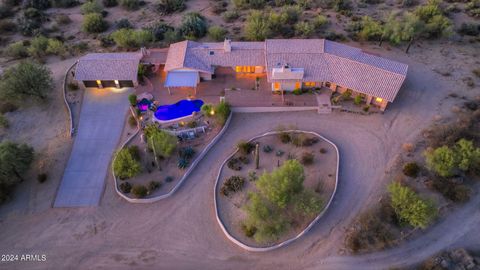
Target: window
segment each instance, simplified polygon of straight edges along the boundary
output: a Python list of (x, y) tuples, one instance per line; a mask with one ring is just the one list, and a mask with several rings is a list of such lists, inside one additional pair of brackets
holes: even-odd
[(255, 71), (255, 66), (236, 66), (235, 69), (236, 72), (239, 73), (254, 73)]
[(303, 84), (307, 87), (315, 87), (315, 82), (306, 82)]
[(382, 103), (383, 101), (383, 99), (378, 97), (374, 100), (378, 103)]
[(214, 51), (209, 51), (209, 55), (214, 55)]
[(281, 84), (277, 82), (275, 82), (274, 85), (274, 90), (276, 91), (280, 90)]
[(300, 89), (301, 87), (301, 82), (297, 82), (299, 81), (295, 82), (295, 89)]

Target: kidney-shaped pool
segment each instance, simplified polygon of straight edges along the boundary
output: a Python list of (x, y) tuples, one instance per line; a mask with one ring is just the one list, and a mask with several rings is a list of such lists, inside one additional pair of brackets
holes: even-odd
[(164, 122), (168, 122), (177, 120), (191, 115), (195, 112), (199, 112), (204, 102), (199, 99), (194, 100), (181, 100), (176, 103), (168, 105), (163, 105), (158, 107), (154, 114), (157, 121)]

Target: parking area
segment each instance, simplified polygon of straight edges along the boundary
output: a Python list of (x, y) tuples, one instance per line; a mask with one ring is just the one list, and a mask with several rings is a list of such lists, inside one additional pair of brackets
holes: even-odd
[(111, 159), (119, 140), (124, 124), (125, 115), (128, 109), (128, 95), (134, 90), (127, 88), (120, 89), (110, 88), (99, 89), (95, 88), (88, 88), (85, 93), (81, 110), (78, 129), (74, 138), (74, 143), (72, 151), (54, 202), (54, 207), (82, 207), (95, 206), (99, 204), (104, 188), (106, 175), (109, 170), (109, 166)]

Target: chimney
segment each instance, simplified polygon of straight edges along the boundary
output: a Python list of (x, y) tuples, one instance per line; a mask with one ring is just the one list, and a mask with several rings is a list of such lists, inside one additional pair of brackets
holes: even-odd
[(227, 38), (225, 38), (224, 43), (224, 51), (227, 52), (231, 52), (231, 40)]

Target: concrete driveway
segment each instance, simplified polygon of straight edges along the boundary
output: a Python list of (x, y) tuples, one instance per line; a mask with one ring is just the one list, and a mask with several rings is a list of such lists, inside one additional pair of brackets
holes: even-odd
[(54, 207), (79, 207), (94, 206), (98, 205), (104, 189), (106, 173), (109, 171), (109, 166), (111, 159), (119, 140), (124, 124), (125, 115), (129, 105), (127, 96), (133, 91), (128, 89), (122, 91), (106, 89), (87, 89), (84, 96), (80, 117), (78, 129), (76, 133), (74, 145), (59, 188), (54, 205)]

